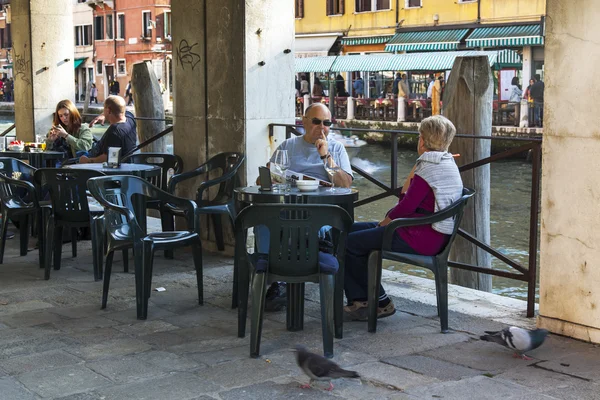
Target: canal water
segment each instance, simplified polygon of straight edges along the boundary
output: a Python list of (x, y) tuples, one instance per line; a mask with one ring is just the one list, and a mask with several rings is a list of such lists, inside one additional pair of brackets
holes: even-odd
[[(490, 207), (491, 235), (491, 246), (524, 266), (528, 265), (529, 212), (531, 188), (531, 163), (518, 159), (490, 163), (491, 185), (491, 203)], [(352, 163), (369, 173), (382, 182), (390, 185), (390, 166), (391, 148), (379, 145), (367, 145), (362, 147), (357, 155), (353, 158)], [(386, 212), (396, 204), (398, 198), (390, 197), (355, 209), (355, 218), (359, 221), (378, 221), (384, 218)], [(520, 281), (493, 276), (493, 293), (526, 300), (527, 296), (527, 283)], [(401, 186), (414, 164), (418, 156), (415, 150), (399, 149), (398, 158), (398, 185)], [(433, 275), (426, 270), (390, 261), (384, 261), (384, 267), (390, 270), (396, 270), (409, 274), (433, 279)], [(356, 173), (354, 185), (360, 192), (360, 200), (383, 192), (382, 190)], [(514, 272), (514, 270), (496, 258), (492, 257), (493, 268)]]
[[(526, 266), (528, 261), (529, 210), (531, 187), (531, 164), (523, 160), (517, 159), (491, 163), (491, 245), (514, 260)], [(390, 166), (391, 148), (379, 145), (367, 145), (362, 147), (352, 161), (356, 165), (386, 184), (390, 185)], [(357, 221), (380, 221), (386, 212), (396, 204), (397, 199), (390, 197), (355, 209), (355, 216)], [(521, 299), (527, 299), (527, 286), (524, 282), (493, 276), (493, 292), (499, 294)], [(402, 185), (405, 178), (412, 168), (417, 158), (416, 150), (398, 149), (398, 185)], [(360, 192), (360, 198), (363, 199), (382, 192), (379, 188), (355, 173), (354, 185)], [(393, 262), (387, 260), (384, 264), (386, 269), (399, 271), (412, 275), (433, 278), (432, 274), (422, 269)], [(4, 118), (0, 117), (0, 133), (13, 124), (12, 117)], [(492, 257), (493, 268), (514, 272), (502, 262)], [(100, 138), (109, 125), (95, 126), (92, 130), (95, 137)], [(9, 135), (15, 135), (14, 129)]]

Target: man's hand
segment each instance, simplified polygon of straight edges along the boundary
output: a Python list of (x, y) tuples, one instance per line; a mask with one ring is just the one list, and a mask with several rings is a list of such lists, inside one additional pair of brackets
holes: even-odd
[(99, 123), (102, 125), (104, 125), (105, 120), (105, 116), (102, 114), (93, 119), (89, 124), (89, 126), (90, 128), (94, 126), (94, 124)]
[(321, 137), (315, 141), (315, 146), (318, 152), (321, 157), (327, 155), (328, 151), (328, 146), (326, 137), (324, 132), (322, 130), (321, 135)]
[(383, 227), (389, 224), (392, 220), (388, 217), (387, 216), (380, 222), (379, 222), (378, 226)]
[(91, 159), (86, 156), (81, 156), (79, 160), (80, 165), (81, 164), (90, 163), (93, 161)]

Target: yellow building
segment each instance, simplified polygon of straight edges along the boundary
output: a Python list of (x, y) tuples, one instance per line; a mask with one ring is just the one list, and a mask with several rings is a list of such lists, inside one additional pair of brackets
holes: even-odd
[[(534, 73), (543, 75), (543, 52), (546, 0), (296, 0), (296, 58), (383, 53), (430, 53), (423, 57), (423, 67), (415, 66), (412, 71), (426, 74), (431, 58), (431, 52), (484, 50), (497, 52), (496, 69), (511, 68), (514, 75), (521, 74), (521, 81), (526, 84)], [(341, 59), (319, 57), (319, 61), (305, 60), (297, 64), (297, 72), (322, 72), (323, 65), (328, 66), (331, 72), (345, 72), (331, 67), (342, 63)], [(346, 71), (377, 72), (365, 66), (366, 62), (356, 57), (343, 63)], [(504, 84), (509, 85), (511, 72), (504, 75)], [(351, 92), (350, 81), (352, 77), (346, 74), (347, 86)], [(356, 69), (352, 69), (352, 60), (356, 60)], [(449, 69), (439, 67), (438, 72)]]

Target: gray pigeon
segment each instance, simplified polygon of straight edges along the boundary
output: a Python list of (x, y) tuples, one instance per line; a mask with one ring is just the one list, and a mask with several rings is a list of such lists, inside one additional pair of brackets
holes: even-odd
[(481, 336), (480, 339), (485, 341), (497, 343), (516, 351), (515, 352), (514, 357), (520, 357), (525, 360), (530, 360), (532, 359), (524, 354), (524, 353), (537, 348), (542, 345), (548, 333), (548, 331), (544, 329), (529, 330), (512, 326), (499, 331), (485, 331), (486, 335)]
[(345, 370), (341, 368), (335, 363), (322, 356), (309, 352), (306, 347), (299, 345), (296, 346), (297, 363), (306, 375), (310, 378), (310, 382), (307, 384), (300, 387), (305, 388), (310, 388), (313, 381), (329, 381), (329, 388), (325, 389), (330, 391), (333, 389), (333, 385), (330, 381), (337, 378), (360, 378), (358, 372)]

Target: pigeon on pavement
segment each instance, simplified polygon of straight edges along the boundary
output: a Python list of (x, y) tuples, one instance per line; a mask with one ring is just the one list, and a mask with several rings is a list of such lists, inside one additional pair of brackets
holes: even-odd
[(481, 336), (480, 339), (485, 341), (497, 343), (516, 351), (515, 352), (514, 357), (519, 357), (525, 360), (529, 360), (533, 359), (523, 354), (537, 348), (542, 345), (548, 333), (548, 331), (544, 329), (529, 330), (512, 326), (499, 331), (485, 331), (486, 335)]
[(310, 382), (307, 384), (300, 387), (305, 388), (310, 388), (313, 381), (329, 381), (329, 388), (325, 390), (331, 391), (333, 388), (333, 384), (331, 383), (331, 379), (342, 378), (360, 378), (358, 372), (345, 370), (340, 367), (335, 363), (322, 356), (309, 352), (306, 347), (297, 344), (296, 349), (297, 363), (306, 375), (310, 378)]

